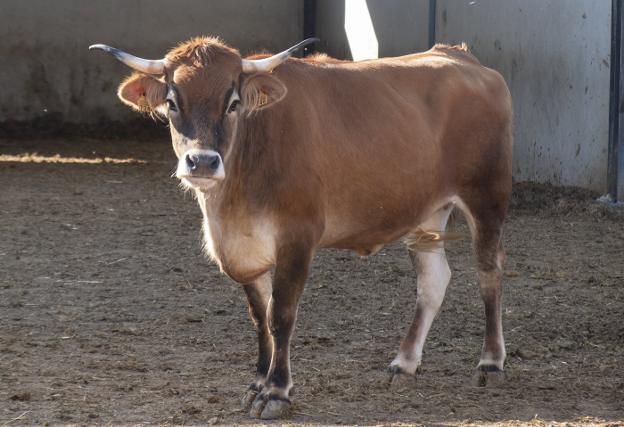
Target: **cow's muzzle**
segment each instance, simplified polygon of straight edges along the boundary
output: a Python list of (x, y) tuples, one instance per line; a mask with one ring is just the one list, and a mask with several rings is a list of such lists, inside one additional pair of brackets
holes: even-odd
[(202, 189), (210, 188), (219, 181), (225, 179), (225, 172), (222, 160), (220, 154), (212, 150), (192, 149), (185, 152), (179, 159), (176, 175), (184, 184), (190, 187)]

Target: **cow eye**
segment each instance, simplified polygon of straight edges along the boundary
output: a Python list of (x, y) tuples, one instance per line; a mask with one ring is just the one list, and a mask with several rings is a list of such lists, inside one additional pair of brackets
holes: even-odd
[(232, 113), (236, 111), (240, 103), (240, 100), (236, 99), (234, 100), (233, 100), (228, 108), (228, 113)]
[(175, 103), (171, 98), (166, 99), (169, 111), (173, 112), (177, 112), (178, 111), (177, 107)]

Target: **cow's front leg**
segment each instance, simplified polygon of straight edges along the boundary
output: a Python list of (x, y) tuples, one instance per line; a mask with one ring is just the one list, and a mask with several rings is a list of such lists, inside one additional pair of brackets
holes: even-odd
[(247, 298), (249, 313), (258, 335), (258, 356), (256, 370), (256, 378), (249, 386), (242, 400), (243, 407), (249, 408), (258, 393), (264, 388), (270, 364), (272, 351), (272, 342), (268, 327), (267, 310), (271, 294), (272, 285), (271, 282), (271, 276), (268, 271), (253, 282), (243, 286)]
[(272, 419), (281, 417), (290, 409), (291, 403), (290, 399), (292, 384), (290, 367), (289, 346), (297, 315), (298, 303), (306, 281), (312, 256), (312, 249), (297, 244), (284, 246), (279, 249), (277, 256), (271, 297), (267, 312), (273, 345), (272, 356), (265, 385), (253, 402), (250, 415), (264, 419)]

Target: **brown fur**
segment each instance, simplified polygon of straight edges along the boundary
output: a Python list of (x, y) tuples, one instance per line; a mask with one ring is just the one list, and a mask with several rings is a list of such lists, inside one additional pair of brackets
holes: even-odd
[[(189, 148), (215, 148), (216, 135), (226, 135), (222, 154), (226, 172), (224, 180), (206, 192), (198, 191), (198, 198), (212, 238), (210, 252), (225, 273), (239, 282), (255, 284), (274, 268), (271, 300), (250, 288), (248, 295), (254, 320), (265, 326), (259, 328), (260, 340), (267, 338), (264, 327), (269, 327), (273, 340), (273, 362), (266, 372), (267, 354), (261, 354), (259, 360), (266, 378), (259, 405), (269, 396), (286, 402), (290, 385), (289, 342), (297, 311), (297, 306), (314, 252), (321, 247), (352, 249), (360, 253), (373, 253), (387, 243), (408, 235), (408, 245), (418, 251), (431, 244), (440, 247), (441, 241), (455, 236), (440, 230), (424, 230), (418, 226), (447, 204), (458, 202), (470, 220), (487, 315), (487, 331), (483, 361), (492, 355), (499, 370), (505, 357), (500, 338), (500, 283), (502, 226), (511, 194), (511, 97), (500, 74), (481, 65), (465, 46), (436, 45), (428, 52), (361, 62), (339, 61), (322, 55), (288, 60), (270, 73), (242, 74), (240, 54), (214, 38), (197, 38), (179, 46), (168, 53), (165, 80), (176, 84), (187, 124), (172, 123), (171, 132), (178, 158)], [(241, 95), (243, 113), (234, 122), (224, 116), (225, 95), (234, 85)], [(120, 97), (127, 93), (124, 89), (136, 76), (121, 84)], [(259, 315), (268, 305), (267, 320)], [(268, 347), (261, 342), (261, 353)]]

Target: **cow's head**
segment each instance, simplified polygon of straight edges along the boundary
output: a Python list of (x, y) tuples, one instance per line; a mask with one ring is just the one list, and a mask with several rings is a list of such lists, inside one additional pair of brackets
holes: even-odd
[(225, 178), (227, 168), (224, 159), (236, 136), (239, 122), (251, 114), (269, 107), (283, 99), (287, 92), (286, 86), (269, 73), (298, 49), (318, 39), (308, 39), (276, 55), (261, 59), (243, 59), (237, 51), (228, 47), (215, 38), (195, 38), (173, 49), (162, 60), (145, 60), (105, 45), (93, 45), (89, 49), (100, 49), (112, 54), (119, 60), (136, 71), (119, 86), (118, 95), (121, 100), (135, 110), (165, 117), (169, 121), (173, 147), (178, 159), (176, 175), (186, 186), (206, 190)]

